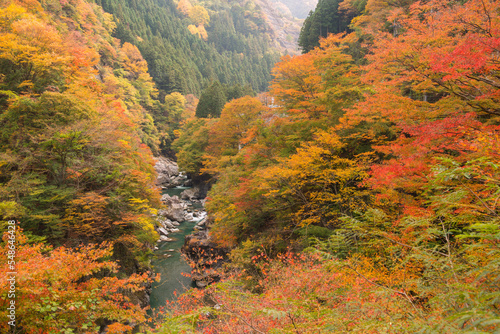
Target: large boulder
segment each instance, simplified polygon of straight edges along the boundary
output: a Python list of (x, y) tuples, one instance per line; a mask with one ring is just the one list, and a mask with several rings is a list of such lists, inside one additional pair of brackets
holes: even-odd
[(189, 200), (198, 199), (200, 194), (200, 190), (195, 187), (196, 188), (192, 188), (184, 190), (181, 194), (181, 198), (184, 200)]
[(167, 209), (159, 211), (159, 214), (173, 221), (181, 222), (185, 220), (185, 214), (184, 210), (188, 207), (185, 203), (180, 200), (178, 196), (172, 196), (172, 197), (167, 194), (164, 194), (161, 199), (166, 205)]
[(157, 185), (163, 185), (168, 187), (172, 187), (180, 184), (181, 180), (179, 177), (179, 170), (178, 166), (176, 162), (165, 157), (154, 158), (156, 162), (154, 167), (158, 174), (156, 182)]
[(207, 194), (209, 188), (209, 184), (204, 183), (196, 185), (192, 188), (184, 190), (181, 194), (181, 198), (184, 200), (196, 200), (205, 198)]
[(175, 228), (175, 225), (169, 220), (165, 221), (164, 224), (165, 228), (171, 229)]
[(158, 227), (158, 232), (162, 235), (168, 236), (169, 233), (165, 228), (161, 227), (159, 229)]

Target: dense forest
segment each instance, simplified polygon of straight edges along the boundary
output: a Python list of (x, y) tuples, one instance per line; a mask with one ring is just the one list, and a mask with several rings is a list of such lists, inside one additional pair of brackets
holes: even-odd
[[(253, 1), (66, 0), (0, 0), (0, 210), (3, 238), (0, 255), (0, 330), (7, 333), (231, 333), (496, 333), (500, 328), (500, 5), (498, 0), (443, 1), (321, 0), (304, 22), (299, 42), (304, 54), (277, 58), (263, 13)], [(142, 297), (155, 277), (150, 271), (150, 255), (158, 237), (156, 216), (162, 207), (152, 157), (175, 152), (179, 167), (193, 177), (208, 180), (212, 186), (206, 201), (210, 243), (227, 254), (214, 282), (204, 289), (189, 289), (153, 320)]]
[(496, 1), (471, 0), (462, 2), (434, 1), (324, 1), (308, 17), (301, 32), (303, 55), (283, 58), (274, 68), (268, 96), (258, 99), (247, 96), (227, 103), (217, 119), (194, 119), (186, 123), (175, 142), (180, 166), (191, 173), (210, 175), (214, 182), (206, 203), (211, 219), (210, 240), (231, 251), (220, 281), (203, 290), (192, 290), (182, 296), (164, 325), (165, 332), (244, 333), (459, 333), (491, 333), (499, 331), (500, 233), (499, 227), (500, 172), (500, 59), (500, 4)]
[[(145, 322), (146, 314), (137, 298), (137, 292), (144, 289), (150, 279), (148, 254), (157, 237), (153, 215), (160, 206), (159, 191), (154, 187), (155, 177), (152, 154), (159, 146), (159, 135), (149, 111), (165, 112), (168, 107), (159, 101), (145, 61), (136, 47), (129, 43), (121, 43), (110, 35), (116, 27), (112, 17), (96, 5), (82, 0), (38, 2), (39, 1), (3, 1), (0, 10), (1, 40), (0, 45), (0, 105), (0, 186), (2, 229), (13, 231), (7, 221), (18, 220), (17, 234), (5, 235), (1, 259), (1, 285), (2, 311), (0, 315), (2, 332), (23, 333), (96, 332), (103, 321), (114, 322), (111, 328), (133, 328), (124, 324)], [(8, 324), (7, 302), (14, 300), (6, 283), (13, 276), (8, 272), (15, 272), (15, 304), (16, 328)]]
[(217, 80), (224, 84), (249, 84), (256, 92), (265, 90), (271, 78), (270, 71), (279, 56), (276, 50), (271, 47), (270, 32), (261, 11), (253, 1), (206, 1), (200, 4), (186, 0), (182, 0), (177, 3), (171, 0), (162, 1), (140, 0), (128, 1), (106, 0), (96, 0), (105, 11), (114, 15), (117, 27), (113, 35), (120, 39), (122, 43), (127, 42), (137, 46), (148, 64), (149, 72), (161, 93), (179, 92), (185, 94), (191, 93), (197, 95), (212, 81)]

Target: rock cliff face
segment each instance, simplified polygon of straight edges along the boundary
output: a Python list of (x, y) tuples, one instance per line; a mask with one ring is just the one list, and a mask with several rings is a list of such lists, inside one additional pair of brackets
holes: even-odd
[(270, 27), (273, 35), (271, 39), (275, 42), (275, 47), (283, 53), (294, 55), (300, 53), (298, 46), (298, 39), (303, 22), (303, 19), (298, 19), (292, 15), (289, 9), (282, 3), (276, 0), (254, 0), (257, 5), (261, 8), (265, 15), (266, 22)]
[(305, 19), (308, 15), (311, 10), (314, 10), (319, 0), (270, 0), (276, 8), (282, 11), (288, 11), (290, 14), (299, 19)]

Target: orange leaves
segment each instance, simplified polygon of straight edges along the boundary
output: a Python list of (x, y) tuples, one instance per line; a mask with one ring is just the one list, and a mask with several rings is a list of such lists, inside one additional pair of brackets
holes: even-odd
[[(71, 85), (72, 80), (88, 81), (90, 74), (94, 72), (93, 67), (96, 63), (98, 57), (96, 53), (81, 42), (82, 37), (69, 33), (65, 34), (57, 30), (53, 24), (47, 22), (47, 17), (41, 8), (31, 13), (25, 12), (23, 8), (12, 5), (1, 9), (0, 19), (3, 32), (0, 38), (0, 59), (11, 62), (14, 67), (10, 71), (17, 72), (23, 72), (23, 83), (14, 88), (24, 91), (39, 93), (51, 84), (60, 88)], [(22, 6), (31, 6), (26, 4)], [(15, 82), (7, 82), (13, 84)]]
[(307, 119), (311, 120), (318, 119), (325, 119), (329, 122), (336, 122), (339, 116), (343, 113), (342, 109), (361, 99), (364, 88), (357, 75), (358, 68), (353, 63), (352, 57), (345, 53), (346, 48), (344, 44), (348, 40), (342, 35), (330, 35), (320, 41), (320, 46), (306, 54), (293, 57), (287, 56), (282, 58), (281, 62), (277, 64), (273, 70), (274, 79), (271, 85), (270, 93), (276, 98), (277, 105), (283, 108), (286, 114), (296, 120)]
[[(83, 328), (93, 331), (97, 326), (98, 319), (106, 319), (123, 323), (133, 322), (138, 323), (145, 321), (145, 311), (136, 305), (131, 304), (127, 292), (144, 290), (144, 283), (149, 280), (146, 276), (134, 276), (129, 279), (120, 279), (108, 277), (96, 278), (104, 272), (116, 272), (116, 263), (101, 260), (111, 255), (111, 248), (110, 244), (104, 244), (99, 247), (90, 245), (75, 249), (60, 247), (53, 250), (49, 247), (41, 244), (30, 245), (24, 242), (23, 233), (18, 233), (17, 238), (16, 271), (16, 311), (17, 325), (28, 332), (51, 333), (66, 330), (79, 330)], [(7, 263), (7, 242), (2, 247), (0, 258), (1, 281), (6, 281), (8, 268)], [(6, 313), (1, 313), (2, 322), (0, 328), (7, 329)], [(1, 294), (5, 299), (7, 284), (1, 284)], [(123, 329), (123, 326), (115, 325), (115, 327)]]
[[(370, 178), (365, 184), (382, 193), (376, 198), (400, 204), (402, 212), (427, 215), (429, 211), (421, 196), (425, 192), (432, 167), (439, 158), (452, 156), (463, 163), (477, 155), (473, 153), (478, 142), (475, 137), (481, 132), (496, 133), (494, 127), (484, 123), (495, 124), (500, 104), (498, 84), (495, 79), (499, 69), (496, 55), (500, 36), (497, 27), (500, 16), (496, 9), (498, 1), (474, 1), (462, 4), (434, 1), (409, 5), (408, 10), (386, 6), (380, 13), (366, 13), (364, 20), (379, 15), (392, 22), (393, 35), (386, 32), (377, 33), (371, 53), (367, 58), (370, 63), (363, 68), (367, 73), (362, 77), (365, 83), (371, 85), (372, 92), (345, 112), (336, 129), (350, 141), (362, 144), (379, 154), (382, 162), (372, 166)], [(368, 2), (366, 7), (369, 11), (378, 2)], [(361, 21), (354, 23), (362, 26)]]
[[(337, 260), (325, 260), (316, 255), (293, 254), (288, 252), (280, 256), (275, 260), (264, 261), (257, 264), (260, 270), (260, 278), (257, 283), (258, 295), (241, 288), (242, 279), (236, 276), (209, 287), (204, 292), (204, 296), (199, 296), (199, 291), (184, 295), (175, 307), (176, 315), (197, 315), (198, 325), (205, 333), (243, 333), (247, 332), (314, 333), (336, 330), (344, 332), (357, 329), (365, 333), (378, 332), (367, 325), (373, 322), (378, 324), (391, 322), (393, 329), (400, 328), (414, 316), (410, 304), (398, 294), (391, 290), (387, 284), (402, 285), (405, 279), (389, 282), (387, 276), (388, 272), (383, 268), (376, 268), (371, 259), (361, 258), (346, 265)], [(200, 310), (206, 310), (201, 302), (208, 297), (217, 305), (209, 309), (211, 317), (202, 316)]]
[[(27, 229), (36, 234), (44, 234), (51, 242), (66, 244), (120, 237), (126, 230), (141, 241), (131, 246), (140, 248), (154, 237), (148, 209), (160, 206), (159, 193), (154, 187), (154, 172), (151, 150), (145, 144), (157, 149), (157, 132), (151, 117), (144, 108), (153, 106), (152, 96), (155, 92), (151, 79), (147, 73), (147, 65), (136, 47), (126, 43), (122, 46), (109, 34), (113, 27), (110, 16), (95, 4), (81, 0), (61, 1), (44, 1), (44, 11), (38, 1), (24, 1), (6, 2), (0, 9), (0, 66), (2, 70), (0, 89), (6, 91), (12, 99), (2, 99), (2, 153), (15, 157), (15, 165), (2, 169), (6, 189), (2, 190), (2, 201), (14, 196), (20, 207), (27, 208), (23, 212)], [(132, 199), (143, 200), (147, 203), (132, 203)], [(25, 184), (21, 190), (15, 183)], [(31, 184), (28, 179), (36, 180)]]
[(446, 4), (440, 1), (435, 1), (424, 5), (417, 3), (412, 5), (408, 14), (395, 13), (394, 20), (402, 29), (401, 34), (395, 37), (380, 34), (375, 42), (374, 55), (369, 57), (372, 62), (371, 69), (367, 77), (373, 79), (377, 74), (379, 80), (383, 77), (391, 78), (384, 84), (395, 89), (405, 89), (405, 86), (423, 95), (448, 94), (458, 97), (462, 102), (477, 111), (495, 115), (500, 114), (498, 88), (498, 80), (494, 78), (499, 69), (496, 54), (500, 41), (500, 31), (496, 27), (500, 22), (500, 16), (495, 8), (498, 7), (498, 1), (470, 1), (463, 4)]
[(123, 66), (125, 71), (127, 71), (127, 77), (138, 80), (143, 75), (145, 80), (151, 81), (151, 85), (150, 89), (153, 90), (152, 80), (148, 73), (147, 62), (145, 61), (137, 47), (129, 43), (124, 43), (121, 49), (123, 53)]
[(286, 110), (297, 117), (308, 117), (317, 118), (324, 109), (320, 106), (315, 104), (316, 100), (322, 96), (321, 77), (318, 69), (314, 64), (314, 57), (310, 54), (303, 55), (294, 57), (286, 56), (277, 64), (273, 70), (274, 81), (273, 80), (270, 92), (276, 98), (278, 103), (287, 109)]
[(205, 155), (205, 167), (203, 171), (208, 171), (214, 174), (218, 173), (218, 166), (223, 156), (234, 156), (244, 147), (253, 141), (256, 136), (256, 129), (260, 121), (261, 115), (267, 110), (258, 99), (247, 96), (228, 102), (221, 113), (220, 119), (213, 124), (210, 129), (208, 146), (206, 149), (207, 155)]
[[(238, 137), (226, 128), (238, 129), (239, 123), (219, 121), (213, 134), (210, 160), (219, 177), (206, 206), (215, 221), (211, 231), (213, 238), (227, 246), (241, 245), (232, 255), (241, 277), (211, 288), (207, 293), (220, 308), (211, 310), (211, 319), (193, 312), (194, 298), (184, 312), (194, 315), (208, 332), (325, 332), (329, 331), (374, 333), (379, 332), (458, 331), (467, 326), (470, 330), (493, 329), (491, 321), (481, 327), (478, 310), (484, 311), (484, 319), (498, 319), (498, 303), (490, 303), (494, 287), (479, 277), (483, 264), (488, 264), (491, 277), (498, 277), (497, 253), (499, 196), (499, 85), (498, 78), (499, 20), (498, 1), (470, 1), (461, 4), (438, 1), (412, 4), (402, 1), (396, 9), (388, 1), (367, 1), (367, 15), (355, 22), (356, 26), (377, 35), (366, 66), (357, 68), (345, 54), (341, 37), (332, 36), (322, 41), (322, 46), (305, 55), (285, 58), (275, 67), (272, 89), (277, 104), (259, 126)], [(278, 250), (301, 236), (317, 236), (320, 250), (330, 261), (314, 258), (259, 262), (260, 255), (244, 253), (258, 239)], [(253, 294), (243, 289), (251, 284), (260, 294)], [(386, 24), (386, 32), (377, 33), (376, 28)], [(316, 133), (312, 139), (305, 133)]]
[(99, 236), (102, 237), (105, 232), (111, 228), (111, 224), (106, 207), (108, 198), (93, 192), (89, 192), (83, 194), (69, 202), (69, 206), (66, 210), (66, 215), (64, 219), (70, 238), (78, 238), (95, 239)]

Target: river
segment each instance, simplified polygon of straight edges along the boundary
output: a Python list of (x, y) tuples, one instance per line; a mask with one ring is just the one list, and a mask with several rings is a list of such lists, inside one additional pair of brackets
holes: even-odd
[[(159, 308), (165, 306), (167, 300), (171, 301), (176, 299), (175, 293), (179, 294), (190, 288), (195, 286), (190, 278), (185, 276), (191, 273), (191, 269), (181, 256), (180, 250), (184, 243), (185, 236), (191, 234), (197, 222), (184, 221), (177, 227), (181, 232), (172, 233), (167, 236), (174, 241), (158, 243), (158, 249), (154, 253), (152, 264), (154, 272), (161, 274), (161, 281), (153, 283), (150, 298), (150, 305), (152, 309)], [(180, 194), (188, 187), (177, 187), (164, 190), (163, 193), (172, 196), (176, 195), (180, 197)], [(203, 210), (201, 203), (197, 202), (188, 202), (193, 210)]]

